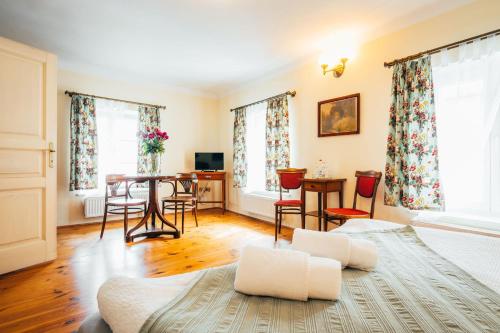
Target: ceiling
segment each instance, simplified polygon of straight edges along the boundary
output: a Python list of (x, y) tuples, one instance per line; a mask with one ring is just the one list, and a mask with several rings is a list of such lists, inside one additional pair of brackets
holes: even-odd
[(156, 83), (215, 94), (220, 94), (248, 81), (281, 69), (319, 52), (324, 40), (339, 30), (352, 30), (360, 33), (363, 40), (371, 39), (464, 4), (471, 0), (351, 0), (142, 0), (0, 0), (0, 35), (58, 54), (60, 68), (129, 81)]

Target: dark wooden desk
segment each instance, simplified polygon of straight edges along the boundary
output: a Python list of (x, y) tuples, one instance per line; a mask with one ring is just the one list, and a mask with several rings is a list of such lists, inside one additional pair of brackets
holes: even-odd
[[(307, 192), (317, 192), (318, 196), (318, 210), (304, 213), (307, 216), (314, 216), (318, 218), (318, 230), (321, 231), (322, 229), (322, 225), (323, 209), (326, 209), (328, 206), (327, 198), (329, 193), (334, 192), (339, 192), (339, 207), (343, 209), (343, 195), (345, 179), (321, 178), (304, 178), (302, 182), (302, 191)], [(303, 194), (304, 202), (306, 199), (306, 193)], [(302, 228), (305, 229), (305, 222), (303, 222)]]
[(212, 201), (201, 201), (197, 200), (197, 204), (210, 203), (215, 203), (220, 204), (224, 214), (226, 209), (226, 172), (222, 171), (218, 172), (213, 172), (195, 171), (194, 173), (196, 174), (199, 181), (216, 181), (221, 183), (221, 199)]
[[(126, 237), (126, 241), (129, 242), (133, 241), (136, 237), (158, 237), (161, 235), (173, 235), (175, 239), (180, 237), (180, 233), (176, 226), (166, 220), (164, 216), (161, 213), (158, 203), (157, 186), (159, 181), (174, 180), (175, 182), (175, 176), (127, 176), (128, 181), (148, 182), (149, 188), (149, 195), (148, 208), (144, 216), (138, 224), (127, 232)], [(151, 218), (151, 228), (141, 233), (134, 234), (135, 231), (147, 223), (150, 216)], [(156, 217), (161, 221), (162, 228), (157, 228), (155, 223)], [(170, 227), (170, 230), (163, 230), (163, 225)]]

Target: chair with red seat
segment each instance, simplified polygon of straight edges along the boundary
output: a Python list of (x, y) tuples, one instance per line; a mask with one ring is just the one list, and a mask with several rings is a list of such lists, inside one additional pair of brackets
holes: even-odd
[[(342, 225), (346, 220), (354, 218), (373, 218), (375, 206), (376, 192), (383, 173), (375, 171), (369, 170), (371, 171), (356, 171), (355, 176), (357, 177), (353, 203), (353, 208), (328, 208), (324, 210), (324, 230), (327, 231), (327, 225), (329, 221), (339, 220), (339, 224)], [(356, 209), (357, 195), (366, 198), (371, 198), (371, 205), (370, 212)]]
[(301, 214), (302, 224), (304, 226), (305, 218), (305, 208), (304, 191), (301, 191), (301, 200), (283, 200), (282, 195), (283, 189), (287, 190), (298, 189), (302, 186), (302, 181), (305, 176), (307, 169), (286, 168), (288, 169), (278, 169), (277, 171), (280, 187), (280, 193), (279, 200), (274, 203), (275, 209), (275, 241), (277, 241), (277, 236), (278, 232), (281, 232), (282, 216), (284, 214)]

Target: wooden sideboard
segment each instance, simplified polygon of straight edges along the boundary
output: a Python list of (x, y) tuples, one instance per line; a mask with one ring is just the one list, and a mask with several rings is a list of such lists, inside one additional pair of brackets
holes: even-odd
[(199, 181), (203, 181), (220, 182), (221, 184), (221, 196), (220, 200), (206, 201), (198, 201), (197, 204), (210, 204), (208, 203), (216, 204), (220, 204), (224, 214), (225, 213), (226, 207), (226, 172), (222, 171), (210, 172), (198, 171), (193, 172), (196, 174)]

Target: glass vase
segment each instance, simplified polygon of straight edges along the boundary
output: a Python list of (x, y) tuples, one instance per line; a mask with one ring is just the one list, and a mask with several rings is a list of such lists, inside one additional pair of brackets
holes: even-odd
[(327, 178), (327, 167), (326, 163), (322, 160), (320, 159), (316, 164), (313, 174), (313, 178)]
[(150, 154), (150, 163), (148, 172), (150, 176), (158, 176), (160, 173), (160, 154), (158, 153), (152, 153), (154, 154)]

